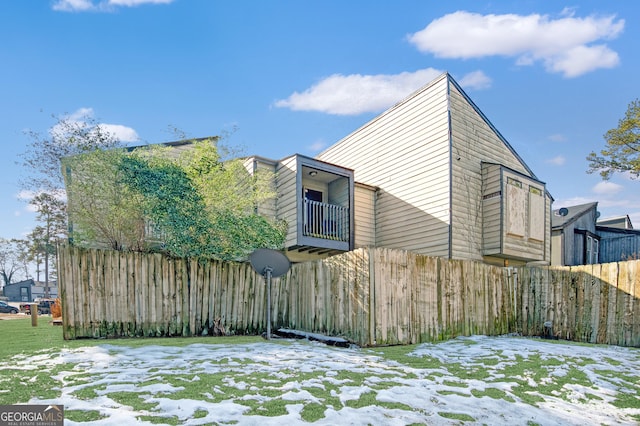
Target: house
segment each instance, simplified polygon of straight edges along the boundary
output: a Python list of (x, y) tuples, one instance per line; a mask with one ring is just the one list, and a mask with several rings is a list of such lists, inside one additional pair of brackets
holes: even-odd
[(633, 226), (630, 219), (628, 215), (622, 216), (603, 219), (597, 221), (597, 226), (607, 227), (612, 228), (632, 230)]
[(596, 224), (596, 232), (600, 239), (600, 263), (614, 262), (640, 259), (640, 230), (635, 230), (628, 215), (618, 217), (598, 220)]
[[(32, 293), (32, 300), (35, 300), (43, 298), (58, 298), (58, 287), (56, 281), (50, 281), (47, 283), (40, 281), (35, 281), (31, 291)], [(48, 288), (46, 287), (48, 283)]]
[[(264, 170), (271, 174), (275, 198), (255, 206), (255, 212), (286, 223), (288, 227), (284, 248), (289, 259), (294, 262), (317, 259), (362, 247), (384, 247), (408, 250), (421, 254), (456, 259), (469, 259), (502, 266), (532, 263), (550, 264), (551, 258), (551, 197), (545, 185), (447, 72), (437, 78), (342, 139), (314, 158), (294, 153), (278, 161), (254, 155), (243, 159), (246, 170), (254, 174)], [(164, 145), (188, 149), (188, 144), (178, 142)]]
[[(33, 302), (34, 300), (46, 297), (45, 284), (44, 282), (37, 282), (32, 279), (28, 279), (19, 282), (7, 284), (4, 288), (4, 295), (10, 302)], [(49, 282), (48, 294), (50, 298), (56, 298), (58, 294), (57, 282)]]
[(28, 279), (22, 281), (5, 285), (4, 290), (4, 296), (11, 302), (32, 302), (33, 300), (32, 289), (35, 284), (32, 279)]
[(552, 265), (572, 266), (577, 265), (616, 262), (635, 259), (640, 257), (640, 230), (634, 230), (631, 221), (627, 215), (619, 217), (599, 220), (599, 213), (597, 209), (598, 202), (593, 202), (584, 204), (556, 209), (552, 213), (552, 256), (551, 261)]
[(596, 221), (598, 217), (597, 202), (593, 202), (584, 204), (556, 209), (552, 213), (552, 226), (551, 235), (552, 245), (551, 250), (552, 254), (551, 265), (559, 265), (568, 266), (599, 263), (600, 238), (596, 233)]
[(312, 159), (297, 154), (278, 161), (255, 157), (247, 158), (245, 164), (248, 170), (263, 168), (274, 171), (277, 200), (257, 208), (261, 213), (286, 220), (289, 225), (285, 249), (291, 261), (311, 259), (360, 247), (377, 246), (409, 250), (422, 254), (457, 259), (470, 259), (498, 265), (513, 265), (534, 262), (549, 264), (551, 253), (551, 197), (546, 187), (449, 74), (445, 73)]

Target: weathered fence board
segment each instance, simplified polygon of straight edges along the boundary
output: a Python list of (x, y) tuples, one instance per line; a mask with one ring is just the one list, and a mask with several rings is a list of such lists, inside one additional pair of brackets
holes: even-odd
[(523, 268), (519, 270), (520, 285), (523, 289), (520, 322), (523, 335), (541, 335), (544, 331), (544, 323), (550, 321), (553, 325), (552, 332), (554, 337), (591, 343), (612, 344), (623, 346), (640, 346), (640, 324), (639, 310), (640, 288), (637, 275), (639, 260), (625, 262), (557, 268)]
[[(640, 347), (640, 280), (637, 276), (640, 261), (570, 267), (540, 267), (500, 268), (475, 262), (428, 257), (400, 250), (369, 248), (354, 251), (320, 261), (296, 264), (282, 277), (271, 279), (271, 326), (341, 336), (361, 345), (381, 345), (415, 343), (451, 338), (459, 335), (520, 333), (529, 336), (543, 336), (595, 343)], [(63, 310), (64, 338), (69, 339), (88, 337), (181, 336), (216, 334), (222, 328), (231, 334), (257, 334), (266, 330), (267, 294), (264, 279), (247, 264), (197, 259), (174, 259), (158, 254), (125, 253), (60, 246), (58, 253), (58, 271)]]

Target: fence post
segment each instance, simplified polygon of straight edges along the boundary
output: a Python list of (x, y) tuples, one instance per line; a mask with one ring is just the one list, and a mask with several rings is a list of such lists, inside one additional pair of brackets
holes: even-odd
[(29, 303), (30, 307), (31, 321), (32, 327), (37, 327), (38, 323), (38, 303)]
[(376, 315), (375, 317), (376, 309), (376, 298), (375, 283), (376, 279), (375, 272), (375, 261), (374, 250), (371, 247), (367, 248), (368, 259), (369, 275), (368, 273), (369, 281), (369, 330), (368, 345), (372, 346), (376, 346)]

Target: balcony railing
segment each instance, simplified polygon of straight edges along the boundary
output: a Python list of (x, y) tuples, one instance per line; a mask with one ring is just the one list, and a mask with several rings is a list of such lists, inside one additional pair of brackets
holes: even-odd
[(349, 208), (305, 199), (303, 201), (303, 235), (313, 237), (345, 242), (349, 242)]

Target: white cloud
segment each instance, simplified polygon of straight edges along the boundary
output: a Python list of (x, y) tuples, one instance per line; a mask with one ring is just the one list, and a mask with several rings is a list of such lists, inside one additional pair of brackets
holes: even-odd
[(564, 156), (560, 155), (557, 156), (546, 160), (546, 163), (558, 166), (561, 166), (565, 164), (566, 160), (566, 159)]
[(559, 209), (557, 208), (567, 207), (585, 204), (593, 202), (598, 202), (598, 200), (593, 198), (578, 196), (564, 199), (558, 199), (553, 202), (553, 209)]
[(540, 60), (549, 72), (561, 73), (566, 77), (575, 77), (600, 68), (612, 68), (619, 64), (619, 55), (600, 41), (616, 38), (623, 30), (625, 21), (614, 16), (590, 16), (583, 18), (575, 17), (571, 11), (565, 10), (560, 18), (554, 20), (547, 15), (532, 14), (524, 16), (513, 14), (496, 15), (492, 14), (484, 15), (462, 11), (455, 12), (434, 20), (422, 30), (408, 36), (408, 40), (421, 51), (431, 53), (438, 57), (467, 59), (494, 56), (514, 57), (518, 65), (532, 65)]
[(394, 75), (365, 75), (357, 74), (347, 75), (335, 74), (324, 79), (302, 92), (295, 92), (286, 99), (276, 101), (274, 105), (278, 107), (289, 108), (295, 111), (316, 111), (339, 115), (355, 115), (367, 112), (378, 112), (389, 107), (432, 80), (443, 72), (432, 68), (428, 68), (414, 72), (405, 72)]
[(139, 141), (139, 137), (137, 133), (134, 129), (122, 125), (114, 124), (99, 124), (100, 128), (107, 133), (114, 135), (117, 140), (124, 142), (132, 142)]
[(567, 140), (566, 136), (565, 136), (561, 134), (553, 134), (548, 137), (548, 138), (550, 141), (557, 142), (566, 142)]
[(53, 10), (67, 12), (105, 11), (109, 11), (113, 10), (117, 7), (134, 7), (146, 4), (168, 4), (173, 2), (175, 0), (97, 0), (58, 0), (52, 6)]
[(19, 200), (24, 201), (28, 201), (32, 199), (37, 193), (33, 191), (27, 190), (23, 190), (16, 194), (16, 198)]
[(491, 87), (492, 80), (482, 71), (478, 70), (467, 74), (461, 78), (459, 82), (462, 87), (469, 89), (481, 90)]
[(94, 116), (94, 111), (92, 108), (82, 107), (84, 108), (80, 108), (67, 116), (68, 119), (74, 121), (80, 121)]
[(93, 10), (95, 6), (94, 5), (91, 0), (59, 0), (53, 4), (52, 9), (58, 11), (63, 11), (67, 12), (74, 11), (86, 11)]
[[(380, 112), (392, 106), (440, 75), (444, 71), (431, 68), (427, 68), (413, 72), (405, 72), (393, 75), (368, 75), (354, 74), (350, 75), (334, 74), (324, 79), (302, 92), (295, 92), (287, 98), (275, 101), (273, 106), (299, 111), (315, 111), (338, 115), (356, 115), (364, 113), (375, 113)], [(460, 81), (462, 86), (478, 89), (489, 87), (491, 80), (481, 71), (475, 71), (464, 76)]]
[(619, 59), (618, 54), (604, 45), (590, 46), (592, 47), (582, 46), (575, 46), (556, 58), (546, 58), (545, 61), (547, 68), (555, 72), (563, 73), (565, 77), (576, 77), (587, 73), (597, 68), (613, 68), (619, 64)]
[[(43, 194), (43, 191), (22, 190), (16, 194), (16, 198), (21, 201), (27, 203), (25, 206), (25, 211), (34, 213), (37, 212), (37, 208), (30, 203), (37, 195)], [(55, 198), (62, 201), (66, 201), (66, 191), (62, 188), (55, 190), (46, 192), (50, 194), (53, 194)], [(22, 212), (16, 211), (14, 216), (21, 216)]]
[(612, 195), (617, 193), (623, 190), (624, 188), (623, 186), (609, 181), (603, 181), (598, 183), (592, 188), (592, 192), (601, 195)]
[[(134, 142), (139, 140), (139, 137), (136, 131), (132, 128), (123, 125), (117, 124), (100, 123), (98, 125), (102, 131), (110, 134), (118, 140), (122, 142)], [(70, 122), (73, 122), (81, 127), (88, 127), (93, 120), (94, 116), (94, 109), (83, 107), (68, 115), (65, 119)], [(56, 125), (51, 128), (50, 133), (60, 135), (64, 133), (64, 128), (59, 125)]]
[(170, 4), (175, 0), (108, 0), (108, 3), (112, 5), (120, 6), (133, 7), (138, 6), (144, 4)]
[(626, 172), (621, 172), (617, 174), (620, 177), (627, 181), (638, 181), (639, 177), (633, 174), (629, 171), (624, 171)]
[(308, 147), (309, 150), (313, 152), (318, 152), (324, 149), (327, 145), (327, 143), (322, 140), (317, 140), (309, 146)]

